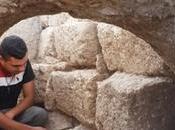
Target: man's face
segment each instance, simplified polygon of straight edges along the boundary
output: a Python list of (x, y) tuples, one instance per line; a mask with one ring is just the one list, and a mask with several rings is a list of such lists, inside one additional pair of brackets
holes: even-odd
[(17, 59), (13, 57), (10, 57), (7, 59), (6, 60), (1, 57), (0, 59), (1, 65), (5, 71), (6, 71), (11, 74), (17, 74), (25, 70), (26, 63), (28, 59), (28, 58), (27, 54), (25, 57), (21, 59)]

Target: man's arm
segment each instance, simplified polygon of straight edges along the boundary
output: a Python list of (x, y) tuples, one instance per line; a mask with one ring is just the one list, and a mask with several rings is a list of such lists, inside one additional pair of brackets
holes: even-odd
[(2, 113), (0, 111), (0, 127), (6, 130), (47, 130), (45, 128), (39, 127), (34, 127), (24, 124), (17, 122), (9, 118)]
[(32, 81), (25, 83), (23, 86), (24, 99), (17, 105), (9, 111), (4, 114), (11, 119), (12, 119), (19, 114), (25, 110), (33, 104), (34, 96), (34, 82), (32, 79)]
[(15, 127), (17, 127), (17, 130), (19, 128), (21, 127), (21, 129), (26, 128), (24, 129), (30, 130), (30, 125), (29, 127), (21, 124), (17, 122), (12, 120), (6, 116), (2, 113), (0, 113), (0, 124), (1, 128), (3, 128), (7, 130), (11, 130), (9, 129), (13, 130), (11, 129), (16, 129)]
[(34, 81), (30, 81), (30, 82), (25, 83), (23, 87), (24, 99), (24, 100), (15, 107), (11, 109), (11, 110), (4, 114), (0, 112), (0, 127), (5, 129), (6, 130), (46, 130), (45, 128), (41, 127), (34, 127), (12, 120), (13, 118), (14, 117), (19, 114), (23, 111), (29, 107), (33, 104), (34, 94)]

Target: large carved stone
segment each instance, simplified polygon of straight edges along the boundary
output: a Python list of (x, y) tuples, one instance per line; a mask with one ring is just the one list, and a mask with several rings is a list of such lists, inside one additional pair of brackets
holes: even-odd
[(174, 130), (175, 128), (174, 122), (175, 96), (175, 86), (172, 81), (166, 78), (155, 77), (151, 78), (140, 75), (136, 75), (121, 73), (117, 72), (109, 78), (103, 81), (98, 84), (97, 96), (96, 105), (96, 125), (98, 130)]
[(92, 126), (94, 126), (95, 117), (95, 113), (96, 91), (97, 85), (96, 87), (96, 82), (105, 78), (105, 75), (100, 75), (95, 71), (97, 70), (75, 70), (77, 71), (67, 72), (60, 72), (62, 71), (52, 72), (52, 73), (48, 82), (48, 85), (46, 89), (46, 94), (45, 105), (48, 110), (53, 111), (60, 110), (71, 116), (73, 116), (78, 119), (81, 123), (86, 124)]
[(174, 74), (169, 70), (169, 68), (165, 63), (163, 59), (154, 51), (150, 45), (141, 39), (137, 37), (131, 33), (119, 27), (103, 23), (98, 23), (97, 30), (98, 28), (98, 38), (102, 49), (102, 53), (107, 66), (110, 71), (119, 71), (138, 74), (149, 75), (170, 76)]
[(54, 31), (55, 42), (54, 43), (55, 49), (56, 47), (57, 56), (56, 56), (58, 60), (65, 61), (75, 65), (76, 66), (84, 66), (88, 67), (95, 66), (96, 59), (96, 55), (98, 51), (98, 42), (97, 33), (96, 24), (91, 22), (82, 22), (70, 20), (71, 21), (66, 22), (66, 23), (56, 27)]
[[(79, 67), (84, 66), (88, 67), (95, 66), (96, 59), (96, 55), (98, 50), (98, 42), (96, 28), (96, 24), (91, 22), (86, 22), (83, 20), (78, 20), (71, 18), (71, 20), (70, 20), (64, 24), (60, 23), (60, 25), (50, 26), (43, 30), (41, 34), (39, 45), (38, 54), (37, 58), (39, 62), (52, 63), (60, 62), (61, 61), (65, 61), (70, 63), (75, 66)], [(49, 19), (52, 19), (51, 15)], [(56, 16), (52, 17), (56, 19)], [(61, 17), (62, 15), (61, 16), (57, 15), (57, 16)]]
[(171, 0), (160, 0), (162, 1), (156, 0), (152, 1), (148, 0), (121, 0), (123, 1), (115, 0), (90, 0), (86, 1), (74, 0), (68, 1), (70, 0), (27, 0), (23, 1), (13, 0), (0, 0), (0, 34), (1, 34), (11, 26), (16, 23), (20, 20), (25, 18), (42, 14), (50, 14), (62, 12), (68, 12), (77, 17), (85, 18), (89, 18), (106, 22), (114, 24), (122, 27), (132, 32), (146, 41), (151, 44), (151, 45), (166, 62), (171, 69), (175, 72), (175, 39), (174, 34), (175, 26), (175, 1)]
[(35, 103), (39, 103), (40, 104), (44, 103), (45, 93), (46, 89), (47, 81), (49, 77), (51, 72), (54, 71), (63, 70), (61, 71), (66, 71), (71, 69), (71, 67), (68, 63), (64, 62), (59, 62), (61, 63), (53, 64), (46, 64), (42, 63), (38, 64), (33, 64), (32, 66), (35, 73), (36, 78), (35, 81)]

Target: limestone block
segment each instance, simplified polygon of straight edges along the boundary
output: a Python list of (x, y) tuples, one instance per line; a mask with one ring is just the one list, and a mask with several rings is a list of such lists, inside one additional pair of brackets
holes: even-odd
[(175, 86), (171, 80), (166, 78), (158, 77), (149, 77), (138, 75), (120, 73), (117, 72), (109, 78), (103, 81), (98, 83), (97, 97), (96, 104), (96, 126), (98, 130), (174, 130), (175, 128), (174, 122), (175, 122), (174, 118), (175, 112), (174, 114), (175, 106)]
[(91, 125), (89, 126), (94, 125), (95, 115), (95, 110), (96, 94), (96, 90), (97, 84), (96, 86), (96, 81), (100, 81), (106, 77), (103, 75), (99, 75), (96, 71), (96, 70), (91, 69), (89, 70), (77, 70), (69, 72), (63, 72), (59, 71), (53, 72), (52, 73), (49, 79), (46, 90), (45, 106), (48, 110), (55, 111), (59, 109), (60, 110), (71, 116), (73, 116), (77, 119), (84, 124)]
[(36, 95), (35, 99), (35, 103), (42, 103), (44, 102), (45, 94), (46, 87), (47, 81), (51, 72), (53, 71), (60, 70), (64, 70), (66, 71), (70, 69), (70, 66), (68, 64), (64, 62), (59, 62), (61, 63), (53, 64), (46, 64), (42, 63), (38, 64), (32, 64), (33, 69), (36, 77), (35, 80), (35, 95)]
[(70, 21), (55, 28), (54, 34), (55, 38), (55, 44), (54, 44), (56, 49), (57, 55), (58, 60), (70, 62), (75, 65), (78, 66), (84, 66), (88, 67), (91, 66), (95, 66), (96, 56), (98, 49), (98, 41), (97, 37), (96, 24), (91, 22), (80, 22), (72, 20), (70, 20)]
[(40, 37), (40, 34), (42, 30), (40, 21), (38, 17), (34, 17), (32, 18), (26, 19), (21, 21), (13, 26), (8, 30), (1, 36), (0, 41), (7, 36), (11, 35), (15, 35), (19, 36), (26, 42), (28, 49), (28, 53), (29, 57), (31, 60), (35, 59), (35, 58), (37, 54), (37, 50)]
[(68, 116), (63, 113), (59, 111), (55, 112), (49, 112), (49, 118), (46, 128), (49, 130), (60, 130), (72, 128), (73, 126), (72, 122), (73, 118)]
[(107, 66), (110, 71), (118, 71), (131, 73), (149, 75), (159, 75), (166, 76), (171, 75), (173, 74), (165, 64), (164, 60), (154, 51), (150, 45), (141, 39), (137, 37), (133, 34), (119, 27), (103, 23), (99, 23), (97, 27), (98, 31), (98, 36), (105, 62), (106, 62)]

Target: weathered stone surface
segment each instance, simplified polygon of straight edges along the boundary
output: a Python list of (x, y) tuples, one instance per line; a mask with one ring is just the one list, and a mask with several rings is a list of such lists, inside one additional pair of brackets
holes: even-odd
[(54, 34), (55, 36), (55, 46), (57, 54), (57, 58), (62, 61), (66, 61), (71, 63), (75, 65), (76, 66), (95, 66), (96, 56), (98, 49), (98, 41), (97, 36), (96, 25), (95, 23), (87, 22), (82, 22), (70, 21), (55, 28)]
[(98, 88), (96, 106), (96, 125), (98, 130), (171, 130), (175, 129), (174, 121), (175, 97), (175, 86), (171, 80), (169, 79), (157, 77), (152, 78), (143, 76), (129, 74), (121, 73), (116, 73), (109, 78), (103, 81), (98, 83)]
[(80, 125), (72, 129), (68, 129), (71, 130), (94, 130), (96, 129), (85, 127), (87, 126)]
[(102, 23), (98, 23), (98, 36), (100, 44), (101, 44), (103, 56), (109, 70), (112, 71), (120, 71), (139, 74), (150, 75), (162, 75), (166, 76), (171, 75), (173, 74), (165, 64), (164, 60), (155, 52), (149, 44), (127, 31), (119, 27), (107, 24)]
[(42, 30), (41, 27), (40, 21), (38, 17), (33, 17), (35, 18), (31, 18), (24, 20), (23, 20), (12, 27), (4, 33), (0, 39), (0, 41), (5, 37), (11, 35), (16, 35), (21, 37), (26, 42), (28, 49), (29, 53), (28, 54), (30, 59), (32, 60), (36, 58), (39, 39), (40, 39), (40, 34)]
[(49, 118), (48, 123), (46, 128), (49, 130), (63, 130), (68, 129), (73, 127), (72, 121), (73, 119), (74, 118), (70, 117), (59, 111), (55, 111), (57, 112), (49, 112)]
[(50, 74), (52, 71), (61, 70), (67, 71), (68, 70), (72, 68), (65, 62), (59, 62), (61, 63), (53, 64), (46, 64), (42, 63), (38, 64), (33, 64), (32, 66), (36, 77), (35, 82), (35, 95), (36, 95), (35, 99), (35, 103), (42, 103), (44, 102), (46, 87), (47, 81), (50, 75)]
[[(42, 31), (39, 44), (38, 54), (37, 58), (39, 62), (50, 63), (54, 63), (62, 61), (66, 61), (71, 63), (72, 65), (77, 66), (90, 66), (94, 65), (95, 55), (97, 52), (98, 47), (97, 46), (97, 38), (95, 22), (85, 19), (84, 20), (80, 19), (76, 19), (72, 17), (67, 13), (61, 13), (61, 14), (45, 16), (41, 16), (40, 18), (42, 25), (47, 27)], [(83, 35), (82, 33), (85, 33), (88, 32), (88, 37), (86, 38), (80, 37)], [(83, 29), (78, 29), (79, 23), (81, 27), (84, 26)], [(55, 21), (55, 23), (49, 23), (49, 21)], [(67, 33), (63, 34), (61, 34), (65, 31)], [(67, 25), (61, 25), (65, 23)], [(67, 37), (68, 34), (71, 37)], [(79, 38), (74, 38), (74, 36)], [(76, 25), (77, 23), (77, 27), (75, 27)], [(78, 28), (76, 29), (74, 30), (74, 28)], [(81, 34), (77, 34), (80, 32)], [(93, 61), (93, 63), (89, 62)], [(87, 65), (85, 64), (88, 63)]]
[(60, 72), (62, 71), (52, 72), (52, 73), (48, 82), (46, 90), (46, 94), (45, 105), (48, 110), (55, 110), (59, 109), (63, 111), (69, 115), (73, 116), (81, 122), (85, 124), (93, 126), (94, 125), (95, 115), (95, 111), (96, 91), (96, 82), (105, 78), (106, 77), (102, 75), (102, 76), (97, 73), (96, 70), (74, 70), (76, 71), (68, 72)]

